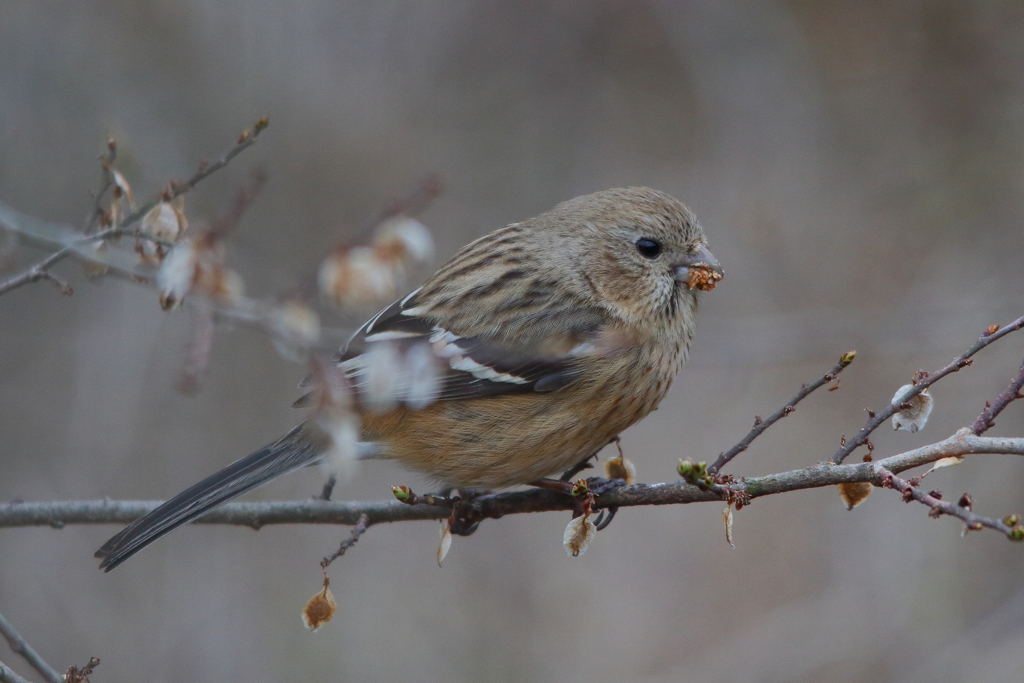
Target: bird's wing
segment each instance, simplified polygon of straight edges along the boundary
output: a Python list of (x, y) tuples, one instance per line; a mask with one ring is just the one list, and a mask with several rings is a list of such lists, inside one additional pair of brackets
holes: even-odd
[[(462, 335), (457, 315), (453, 326), (441, 315), (423, 305), (417, 290), (379, 312), (358, 329), (335, 360), (351, 386), (358, 391), (370, 381), (371, 364), (381, 360), (374, 352), (384, 344), (395, 353), (406, 354), (415, 347), (428, 350), (436, 371), (436, 386), (432, 393), (434, 400), (452, 400), (511, 393), (557, 391), (584, 374), (585, 364), (579, 361), (594, 350), (593, 340), (599, 337), (606, 325), (606, 318), (601, 311), (587, 311), (566, 301), (562, 306), (545, 305), (542, 324), (524, 332), (521, 345), (504, 329), (502, 336), (483, 334)], [(392, 370), (399, 375), (394, 381), (398, 394), (394, 398), (402, 402), (412, 389), (413, 379), (402, 375), (410, 373), (397, 362)], [(312, 399), (308, 395), (296, 402), (297, 406), (308, 404)], [(302, 385), (314, 383), (310, 377)], [(525, 325), (522, 320), (510, 324)]]

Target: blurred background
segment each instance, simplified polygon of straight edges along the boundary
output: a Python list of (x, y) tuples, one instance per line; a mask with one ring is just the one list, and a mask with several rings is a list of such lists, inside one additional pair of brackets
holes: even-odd
[[(711, 460), (851, 348), (859, 352), (839, 391), (818, 393), (733, 462), (732, 473), (757, 476), (823, 461), (918, 369), (936, 370), (970, 345), (989, 324), (1010, 322), (1024, 311), (1024, 6), (1014, 1), (754, 1), (400, 2), (188, 0), (13, 1), (0, 3), (0, 200), (41, 218), (78, 224), (88, 212), (107, 133), (119, 139), (119, 167), (142, 199), (218, 155), (261, 115), (272, 121), (257, 145), (186, 198), (192, 222), (224, 210), (253, 167), (267, 171), (269, 184), (229, 242), (229, 257), (254, 295), (273, 296), (308, 280), (332, 243), (364, 230), (389, 199), (406, 195), (426, 173), (441, 172), (449, 190), (421, 217), (438, 239), (439, 263), (470, 239), (584, 193), (622, 185), (648, 185), (678, 196), (697, 213), (728, 277), (704, 299), (691, 359), (659, 411), (625, 433), (622, 445), (646, 482), (674, 480), (678, 457)], [(960, 538), (961, 525), (882, 490), (848, 513), (833, 489), (763, 498), (735, 515), (735, 550), (725, 543), (720, 504), (623, 510), (582, 559), (567, 558), (560, 541), (569, 514), (539, 514), (489, 521), (471, 538), (457, 538), (442, 570), (435, 564), (436, 522), (375, 527), (330, 571), (339, 614), (315, 635), (300, 626), (300, 609), (321, 584), (319, 562), (348, 532), (347, 527), (183, 528), (109, 575), (99, 573), (91, 554), (117, 527), (27, 528), (0, 531), (0, 609), (55, 667), (102, 658), (93, 680), (612, 681), (1020, 681), (1024, 676), (1024, 549), (989, 531)], [(0, 296), (0, 500), (163, 499), (278, 436), (299, 417), (288, 408), (305, 367), (281, 359), (263, 334), (220, 328), (206, 385), (193, 397), (175, 390), (193, 323), (190, 313), (163, 313), (152, 289), (115, 280), (90, 285), (75, 262), (58, 269), (76, 288), (70, 299), (45, 282)], [(883, 456), (939, 440), (971, 421), (1014, 375), (1024, 353), (1024, 336), (1010, 336), (933, 390), (937, 409), (919, 434), (880, 430), (873, 441)], [(927, 481), (951, 497), (970, 491), (981, 514), (1024, 512), (1024, 465), (1008, 456), (978, 456)], [(370, 462), (336, 499), (388, 499), (390, 484), (426, 485), (394, 464)], [(262, 488), (248, 499), (306, 498), (319, 491), (323, 476), (312, 468)], [(1020, 405), (1012, 405), (991, 434), (1024, 436)], [(28, 677), (36, 675), (2, 646), (0, 659)], [(27, 265), (44, 253), (22, 248), (18, 263)]]

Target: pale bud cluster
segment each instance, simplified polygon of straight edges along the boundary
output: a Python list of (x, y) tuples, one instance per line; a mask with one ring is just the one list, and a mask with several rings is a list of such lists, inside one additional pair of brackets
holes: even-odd
[(275, 348), (281, 356), (288, 360), (299, 362), (305, 360), (310, 349), (318, 344), (321, 330), (319, 316), (308, 306), (298, 300), (288, 299), (272, 307), (266, 317), (266, 322)]
[(343, 481), (348, 480), (354, 474), (358, 453), (358, 445), (361, 428), (361, 420), (353, 410), (352, 391), (343, 373), (338, 368), (321, 364), (315, 367), (316, 385), (316, 403), (314, 418), (318, 427), (328, 437), (328, 445), (324, 457), (324, 463), (332, 475)]
[(171, 246), (176, 243), (188, 226), (188, 220), (184, 212), (184, 196), (182, 195), (171, 201), (161, 201), (142, 218), (142, 229), (146, 236), (153, 239), (140, 238), (136, 244), (135, 249), (140, 255), (142, 264), (160, 265)]
[(427, 344), (416, 344), (404, 350), (396, 343), (376, 342), (363, 355), (365, 379), (359, 386), (360, 400), (364, 407), (375, 412), (387, 412), (401, 403), (414, 410), (421, 410), (436, 400), (440, 387), (441, 372), (440, 361)]
[(325, 298), (339, 308), (363, 308), (379, 306), (396, 298), (405, 285), (405, 278), (410, 267), (428, 261), (433, 255), (433, 240), (429, 230), (417, 220), (402, 216), (387, 220), (376, 229), (371, 244), (364, 246), (342, 246), (335, 249), (321, 264), (318, 275), (319, 288)]
[(156, 277), (160, 298), (160, 305), (165, 311), (177, 307), (188, 293), (195, 291), (205, 295), (216, 301), (230, 304), (238, 302), (244, 293), (244, 283), (236, 272), (227, 267), (223, 245), (205, 238), (180, 240), (166, 255)]

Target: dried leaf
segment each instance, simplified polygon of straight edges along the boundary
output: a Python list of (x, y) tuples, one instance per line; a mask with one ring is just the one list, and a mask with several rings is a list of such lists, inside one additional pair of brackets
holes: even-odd
[(450, 528), (450, 523), (448, 519), (442, 519), (440, 525), (440, 542), (437, 554), (437, 560), (439, 567), (442, 566), (442, 562), (448, 553), (452, 543), (452, 536)]
[(848, 510), (852, 510), (868, 498), (873, 488), (872, 484), (865, 482), (854, 482), (850, 483), (842, 483), (837, 485), (841, 497)]
[(589, 515), (582, 515), (571, 520), (567, 526), (563, 535), (563, 545), (568, 555), (575, 557), (580, 556), (585, 553), (590, 544), (597, 532), (596, 526), (589, 519)]
[(326, 578), (323, 590), (314, 595), (307, 603), (302, 612), (302, 619), (305, 626), (312, 631), (315, 631), (332, 618), (336, 610), (336, 603), (332, 593), (329, 589)]
[[(933, 407), (933, 399), (926, 388), (919, 394), (909, 400), (910, 407), (899, 411), (892, 419), (892, 423), (895, 430), (905, 430), (913, 433), (923, 428), (927, 422)], [(915, 386), (910, 384), (901, 387), (895, 394), (891, 403), (895, 404), (902, 403), (901, 398)]]
[(636, 469), (634, 464), (628, 459), (621, 455), (605, 462), (605, 467), (606, 477), (610, 479), (620, 479), (625, 480), (626, 484), (631, 485), (635, 483), (636, 479)]
[(931, 468), (924, 473), (921, 478), (938, 469), (957, 465), (963, 462), (965, 458), (961, 456), (947, 456), (934, 462)]
[(725, 528), (725, 533), (726, 539), (730, 546), (735, 547), (733, 540), (733, 511), (731, 506), (727, 506), (723, 512), (723, 517)]

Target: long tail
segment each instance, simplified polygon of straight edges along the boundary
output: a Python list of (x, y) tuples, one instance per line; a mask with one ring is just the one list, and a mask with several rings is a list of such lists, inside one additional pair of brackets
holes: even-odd
[(316, 430), (302, 423), (279, 440), (235, 462), (184, 491), (144, 516), (138, 519), (111, 538), (94, 555), (102, 560), (99, 568), (108, 572), (148, 545), (176, 528), (197, 518), (219, 505), (279, 476), (295, 470), (316, 460), (323, 450), (323, 440), (315, 435)]

